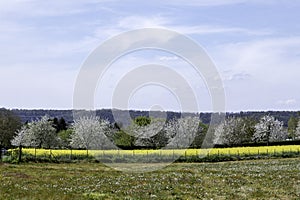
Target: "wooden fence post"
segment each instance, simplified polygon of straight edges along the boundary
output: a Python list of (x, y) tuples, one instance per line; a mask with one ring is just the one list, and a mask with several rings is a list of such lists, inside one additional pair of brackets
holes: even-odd
[(147, 162), (149, 162), (149, 158), (148, 151), (147, 149)]
[(173, 150), (173, 160), (174, 158), (174, 148)]

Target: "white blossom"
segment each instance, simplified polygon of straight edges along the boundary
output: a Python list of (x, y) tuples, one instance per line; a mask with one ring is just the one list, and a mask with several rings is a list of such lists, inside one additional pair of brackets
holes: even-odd
[(229, 145), (236, 144), (240, 144), (246, 141), (248, 137), (247, 126), (245, 122), (242, 118), (231, 117), (226, 119), (220, 124), (215, 128), (214, 135), (213, 143), (216, 144), (222, 144)]
[(23, 125), (20, 130), (19, 129), (16, 133), (16, 135), (11, 142), (12, 145), (15, 146), (30, 146), (30, 138), (29, 136), (30, 132), (28, 131), (28, 127), (27, 125)]
[(24, 146), (37, 147), (51, 148), (57, 145), (57, 140), (56, 131), (54, 127), (53, 129), (52, 123), (49, 118), (49, 117), (45, 116), (40, 119), (41, 120), (34, 121), (23, 126), (17, 133), (16, 137), (12, 140), (12, 144), (15, 146), (20, 146), (20, 145)]
[(138, 125), (139, 124), (134, 123), (129, 127), (127, 132), (128, 132), (133, 136), (136, 138), (135, 143), (136, 146), (151, 146), (151, 144), (155, 141), (152, 141), (152, 137), (154, 136), (164, 129), (165, 123), (166, 122), (162, 119), (158, 119), (152, 118), (150, 123), (146, 125), (142, 126)]
[(98, 149), (113, 148), (113, 146), (111, 142), (107, 137), (111, 130), (109, 121), (105, 120), (103, 120), (98, 117), (90, 116), (92, 117), (82, 117), (75, 121), (73, 127), (74, 132), (71, 136), (71, 141), (70, 143), (72, 147), (77, 148), (84, 148), (88, 150), (91, 149)]
[(300, 121), (299, 119), (295, 133), (295, 140), (300, 140)]
[(283, 126), (283, 122), (279, 121), (272, 116), (265, 116), (260, 119), (260, 121), (255, 126), (255, 132), (252, 139), (254, 140), (252, 141), (262, 141), (266, 142), (279, 141), (283, 140), (287, 138), (287, 133), (284, 131)]
[(167, 135), (170, 139), (169, 140), (168, 147), (179, 148), (186, 148), (190, 146), (194, 139), (196, 135), (199, 128), (200, 120), (198, 117), (186, 117), (182, 118), (176, 119), (170, 121), (167, 125), (165, 129), (167, 133)]
[(47, 148), (53, 147), (57, 145), (57, 137), (55, 128), (53, 126), (52, 122), (48, 116), (43, 116), (40, 120), (32, 122), (29, 124), (29, 128), (28, 130), (29, 134), (29, 139), (31, 143), (30, 146), (38, 147), (42, 147)]

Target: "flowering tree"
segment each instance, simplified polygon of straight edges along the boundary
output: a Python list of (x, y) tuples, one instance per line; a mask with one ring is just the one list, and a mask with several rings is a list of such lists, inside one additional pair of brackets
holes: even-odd
[(183, 117), (185, 118), (174, 119), (172, 120), (167, 124), (165, 128), (167, 135), (168, 138), (170, 138), (169, 140), (168, 147), (179, 148), (185, 148), (189, 147), (192, 143), (198, 131), (200, 122), (201, 122), (199, 118), (197, 117)]
[[(141, 117), (137, 117), (133, 122), (127, 129), (125, 132), (127, 132), (135, 138), (135, 145), (138, 146), (147, 146), (147, 147), (155, 145), (158, 141), (156, 140), (158, 135), (162, 137), (163, 130), (165, 125), (165, 121), (166, 120), (157, 118)], [(158, 138), (162, 139), (161, 137)]]
[(109, 121), (100, 119), (100, 118), (95, 116), (92, 116), (88, 117), (82, 117), (75, 121), (73, 126), (73, 130), (74, 132), (71, 136), (71, 140), (70, 145), (75, 148), (83, 148), (87, 150), (92, 149), (99, 149), (112, 148), (113, 146), (111, 142), (108, 138), (107, 135), (109, 135), (111, 131), (110, 125)]
[(26, 131), (28, 136), (28, 140), (30, 141), (30, 146), (41, 148), (50, 148), (55, 146), (58, 144), (57, 133), (56, 135), (56, 130), (53, 126), (52, 122), (48, 116), (43, 116), (40, 120), (32, 122), (28, 124), (28, 130)]
[(17, 146), (28, 146), (42, 148), (40, 147), (46, 148), (50, 148), (57, 145), (58, 141), (55, 128), (53, 128), (51, 120), (47, 116), (43, 116), (40, 120), (32, 122), (22, 126), (20, 130), (18, 132), (17, 130), (17, 134), (13, 139), (12, 141), (12, 145)]
[(294, 139), (296, 140), (300, 140), (300, 121), (299, 119), (298, 124), (294, 135)]
[(283, 122), (277, 120), (272, 116), (265, 116), (260, 119), (260, 121), (255, 126), (255, 132), (252, 139), (256, 142), (262, 141), (267, 142), (267, 146), (268, 145), (270, 141), (278, 141), (283, 140), (287, 138), (287, 133), (284, 131), (283, 126)]
[(232, 145), (245, 143), (246, 142), (250, 142), (254, 132), (254, 127), (253, 120), (248, 118), (241, 118), (231, 117), (226, 119), (220, 124), (215, 128), (213, 143), (216, 144)]
[(50, 148), (56, 145), (57, 145), (57, 139), (56, 132), (55, 128), (52, 127), (52, 123), (47, 116), (43, 116), (40, 120), (32, 122), (28, 124), (22, 126), (21, 129), (16, 132), (16, 136), (11, 140), (12, 145), (15, 146), (19, 147), (19, 162), (21, 161), (22, 149), (22, 147), (30, 147), (28, 146), (37, 147), (41, 147)]
[(216, 144), (223, 144), (227, 145), (238, 144), (242, 143), (242, 142), (243, 122), (241, 118), (239, 118), (232, 117), (224, 120), (221, 124), (216, 127), (214, 136), (215, 136), (213, 141), (215, 145)]
[(23, 125), (20, 130), (19, 129), (16, 133), (16, 136), (11, 140), (11, 144), (14, 146), (21, 147), (26, 146), (24, 147), (29, 146), (30, 146), (30, 138), (29, 136), (30, 132), (28, 131), (28, 127), (27, 125)]
[(20, 130), (19, 129), (16, 133), (16, 136), (11, 140), (11, 144), (14, 146), (15, 146), (19, 147), (18, 160), (18, 162), (20, 162), (22, 158), (22, 147), (26, 146), (30, 146), (30, 140), (29, 136), (28, 127), (27, 125), (23, 125)]

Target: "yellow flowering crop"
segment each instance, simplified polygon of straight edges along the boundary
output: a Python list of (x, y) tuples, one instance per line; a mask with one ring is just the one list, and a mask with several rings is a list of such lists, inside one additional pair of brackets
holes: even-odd
[(188, 150), (180, 149), (170, 149), (148, 150), (87, 150), (70, 150), (66, 149), (62, 150), (53, 149), (53, 150), (46, 149), (42, 149), (24, 148), (23, 151), (24, 154), (27, 154), (39, 156), (72, 156), (70, 155), (79, 156), (84, 156), (88, 155), (93, 156), (102, 156), (106, 155), (111, 156), (117, 155), (120, 156), (145, 156), (149, 155), (158, 156), (180, 156), (178, 155), (187, 156), (195, 156), (204, 155), (202, 156), (211, 155), (248, 155), (271, 154), (275, 154), (287, 152), (300, 152), (300, 145), (286, 145), (284, 146), (272, 146), (250, 147), (243, 147), (223, 148), (201, 149), (186, 149)]

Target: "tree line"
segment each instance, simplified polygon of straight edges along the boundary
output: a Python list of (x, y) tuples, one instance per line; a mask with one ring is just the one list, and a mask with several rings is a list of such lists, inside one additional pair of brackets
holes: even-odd
[[(182, 114), (185, 116), (189, 114), (192, 116), (200, 116), (201, 121), (206, 124), (210, 123), (212, 113), (206, 112), (196, 113), (183, 113), (168, 111), (150, 111), (129, 110), (107, 109), (102, 109), (100, 110), (96, 110), (96, 116), (99, 116), (100, 118), (109, 120), (111, 123), (115, 122), (115, 118), (122, 119), (129, 114), (132, 119), (133, 119), (139, 116), (152, 116), (158, 118), (161, 116), (166, 116), (167, 120), (175, 118), (179, 118)], [(51, 118), (61, 118), (61, 117), (65, 119), (67, 123), (73, 123), (73, 110), (54, 110), (32, 109), (34, 110), (26, 109), (12, 109), (11, 111), (17, 116), (21, 118), (22, 123), (29, 122), (34, 120), (39, 119), (43, 116), (47, 115)], [(243, 111), (239, 112), (234, 112), (236, 113), (227, 112), (225, 116), (232, 117), (248, 117), (257, 120), (266, 115), (270, 115), (273, 116), (280, 121), (283, 121), (285, 127), (288, 127), (288, 122), (291, 116), (295, 116), (296, 117), (300, 116), (300, 112), (296, 111)], [(126, 125), (130, 124), (129, 120)]]
[(228, 117), (219, 124), (213, 125), (211, 137), (207, 137), (207, 133), (209, 126), (205, 124), (197, 117), (188, 117), (173, 119), (166, 122), (164, 119), (141, 116), (134, 119), (130, 125), (122, 128), (122, 124), (115, 123), (111, 123), (107, 120), (102, 119), (96, 116), (89, 116), (81, 117), (68, 127), (64, 126), (60, 129), (58, 124), (65, 124), (64, 122), (60, 123), (46, 116), (43, 117), (39, 120), (27, 123), (20, 128), (12, 140), (12, 145), (40, 148), (65, 148), (88, 149), (114, 149), (118, 147), (123, 149), (146, 148), (186, 148), (190, 147), (197, 148), (201, 148), (204, 142), (219, 145), (224, 145), (231, 146), (249, 143), (258, 143), (262, 142), (268, 144), (271, 142), (291, 140), (300, 140), (300, 121), (295, 118), (297, 125), (292, 129), (291, 127), (287, 128), (283, 127), (283, 122), (276, 119), (273, 116), (265, 115), (258, 122), (248, 117)]
[[(246, 116), (246, 117), (227, 116), (220, 124), (210, 127), (198, 117), (192, 116), (181, 118), (175, 118), (168, 120), (157, 118), (153, 118), (146, 116), (139, 116), (133, 119), (127, 127), (117, 122), (111, 122), (96, 116), (91, 116), (83, 117), (71, 123), (66, 122), (63, 117), (59, 118), (44, 116), (40, 119), (22, 124), (20, 120), (12, 111), (4, 109), (0, 109), (0, 147), (10, 148), (11, 145), (21, 147), (50, 148), (102, 149), (107, 149), (119, 147), (123, 149), (146, 148), (183, 148), (189, 146), (193, 148), (200, 148), (204, 142), (211, 143), (218, 145), (232, 146), (250, 143), (258, 143), (262, 142), (266, 144), (277, 141), (296, 140), (300, 140), (300, 121), (298, 116), (291, 116), (286, 127), (283, 122), (270, 115), (266, 115), (258, 119)], [(210, 137), (206, 137), (209, 127), (213, 133)]]

